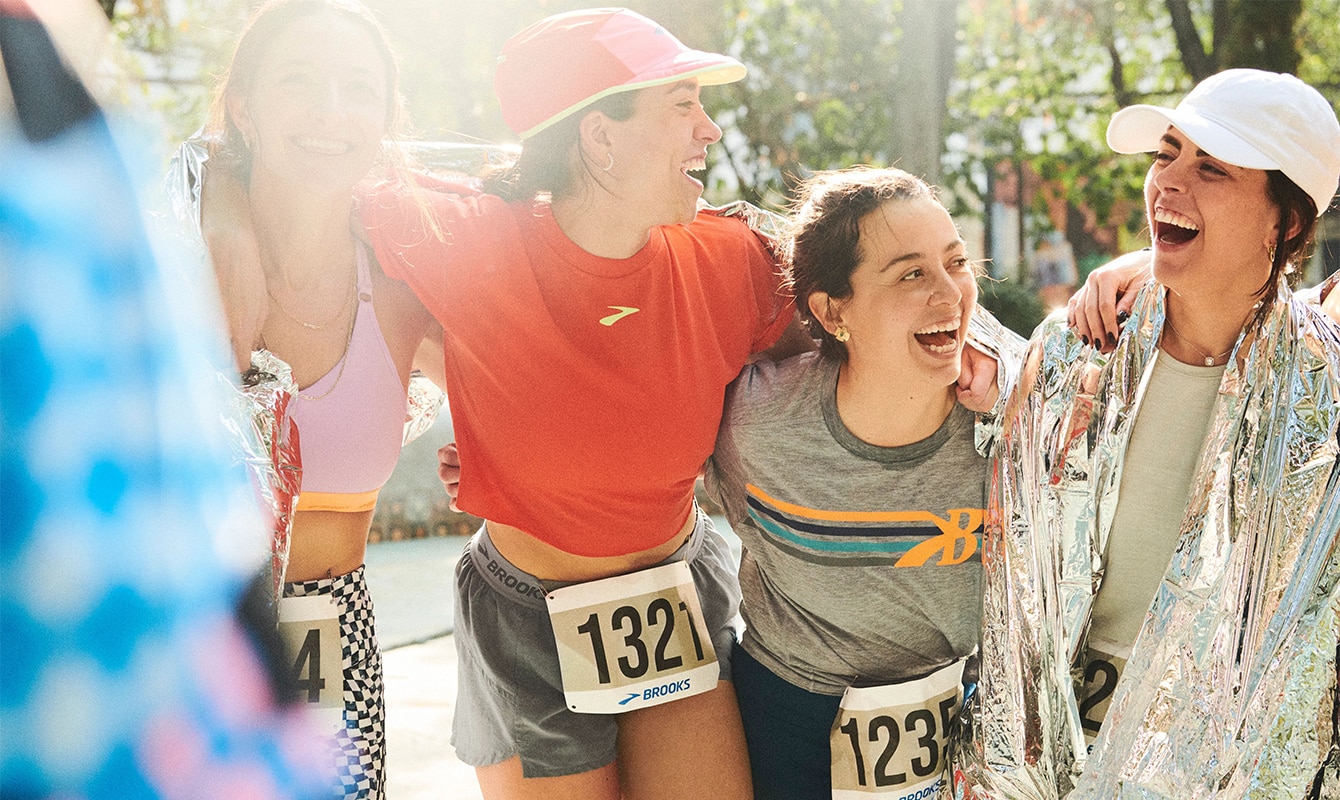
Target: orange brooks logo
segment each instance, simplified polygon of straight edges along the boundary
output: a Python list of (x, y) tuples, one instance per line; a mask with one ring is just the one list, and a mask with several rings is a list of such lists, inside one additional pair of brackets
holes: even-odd
[(636, 313), (641, 310), (633, 307), (615, 306), (606, 306), (616, 311), (616, 313), (600, 318), (599, 323), (605, 326), (611, 326), (618, 321), (634, 313)]
[[(984, 509), (947, 509), (945, 518), (924, 510), (871, 512), (863, 511), (840, 511), (810, 508), (773, 498), (753, 484), (746, 484), (750, 517), (764, 530), (809, 549), (834, 553), (883, 551), (896, 558), (895, 567), (919, 567), (927, 565), (938, 555), (934, 563), (940, 566), (963, 564), (979, 550), (978, 532), (984, 519)], [(796, 520), (829, 525), (884, 523), (929, 523), (937, 533), (933, 535), (909, 537), (897, 536), (879, 543), (849, 541), (846, 537), (814, 536), (794, 528)], [(777, 511), (788, 516), (791, 522), (777, 515)]]

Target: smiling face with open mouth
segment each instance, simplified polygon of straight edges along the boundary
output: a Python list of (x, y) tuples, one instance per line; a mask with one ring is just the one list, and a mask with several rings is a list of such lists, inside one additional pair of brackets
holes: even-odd
[(246, 95), (230, 97), (229, 110), (234, 122), (249, 140), (253, 158), (253, 178), (258, 173), (323, 192), (345, 193), (370, 170), (388, 127), (391, 101), (387, 89), (387, 70), (370, 35), (355, 24), (335, 14), (314, 14), (296, 20), (275, 36), (258, 63), (254, 84)]
[(1278, 210), (1267, 194), (1266, 172), (1234, 166), (1201, 150), (1176, 127), (1167, 128), (1145, 182), (1146, 208), (1153, 241), (1155, 277), (1171, 290), (1180, 294), (1211, 294), (1239, 299), (1255, 295), (1271, 272), (1266, 249), (1276, 238)]
[(859, 262), (850, 279), (852, 293), (849, 298), (832, 301), (838, 305), (840, 321), (850, 332), (847, 348), (852, 369), (888, 370), (903, 383), (942, 389), (958, 380), (961, 353), (977, 297), (976, 273), (950, 215), (938, 202), (927, 198), (888, 201), (859, 222)]
[(635, 99), (633, 115), (628, 119), (611, 123), (610, 153), (613, 157), (612, 167), (603, 177), (610, 181), (609, 187), (619, 199), (629, 224), (646, 226), (686, 224), (694, 219), (703, 184), (694, 174), (706, 169), (706, 148), (720, 139), (721, 131), (704, 110), (700, 100), (700, 88), (695, 78), (639, 90)]

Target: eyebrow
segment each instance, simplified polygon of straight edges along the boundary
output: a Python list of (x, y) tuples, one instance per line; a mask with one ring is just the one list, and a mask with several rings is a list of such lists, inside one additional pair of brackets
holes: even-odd
[[(883, 273), (902, 263), (919, 259), (926, 257), (921, 252), (910, 252), (895, 258), (889, 261), (878, 270), (879, 273)], [(953, 252), (958, 249), (966, 249), (966, 243), (960, 238), (947, 245), (942, 252), (942, 254), (948, 254)]]
[[(1170, 134), (1165, 134), (1161, 137), (1160, 141), (1179, 150), (1183, 148), (1182, 142)], [(1197, 157), (1208, 157), (1215, 158), (1203, 150), (1197, 148), (1195, 152)]]

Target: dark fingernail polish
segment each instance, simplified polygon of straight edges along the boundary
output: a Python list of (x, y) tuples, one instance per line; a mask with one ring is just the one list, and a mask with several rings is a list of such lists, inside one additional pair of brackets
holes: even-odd
[(1107, 333), (1107, 340), (1109, 344), (1115, 348), (1116, 342), (1116, 337), (1111, 333)]
[(1124, 324), (1130, 317), (1129, 312), (1125, 311), (1120, 311), (1117, 315), (1117, 320), (1118, 324)]
[(1090, 345), (1090, 341), (1088, 337), (1083, 335), (1082, 339), (1083, 343), (1086, 347)]

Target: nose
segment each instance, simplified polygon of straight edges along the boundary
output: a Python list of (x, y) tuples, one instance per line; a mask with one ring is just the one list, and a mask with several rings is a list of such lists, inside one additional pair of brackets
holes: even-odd
[(931, 305), (946, 305), (957, 306), (962, 302), (963, 293), (958, 284), (946, 269), (941, 268), (934, 271), (935, 282), (932, 291), (930, 301)]
[(1186, 179), (1192, 166), (1192, 161), (1179, 154), (1170, 161), (1165, 163), (1160, 167), (1159, 162), (1155, 162), (1151, 167), (1148, 180), (1151, 185), (1160, 191), (1182, 191), (1186, 185)]
[(694, 133), (697, 140), (709, 144), (715, 143), (721, 138), (722, 130), (700, 106), (699, 111), (700, 117), (695, 127)]
[(315, 114), (321, 117), (335, 117), (343, 112), (347, 104), (347, 99), (339, 82), (332, 79), (321, 82), (313, 98), (312, 109)]

